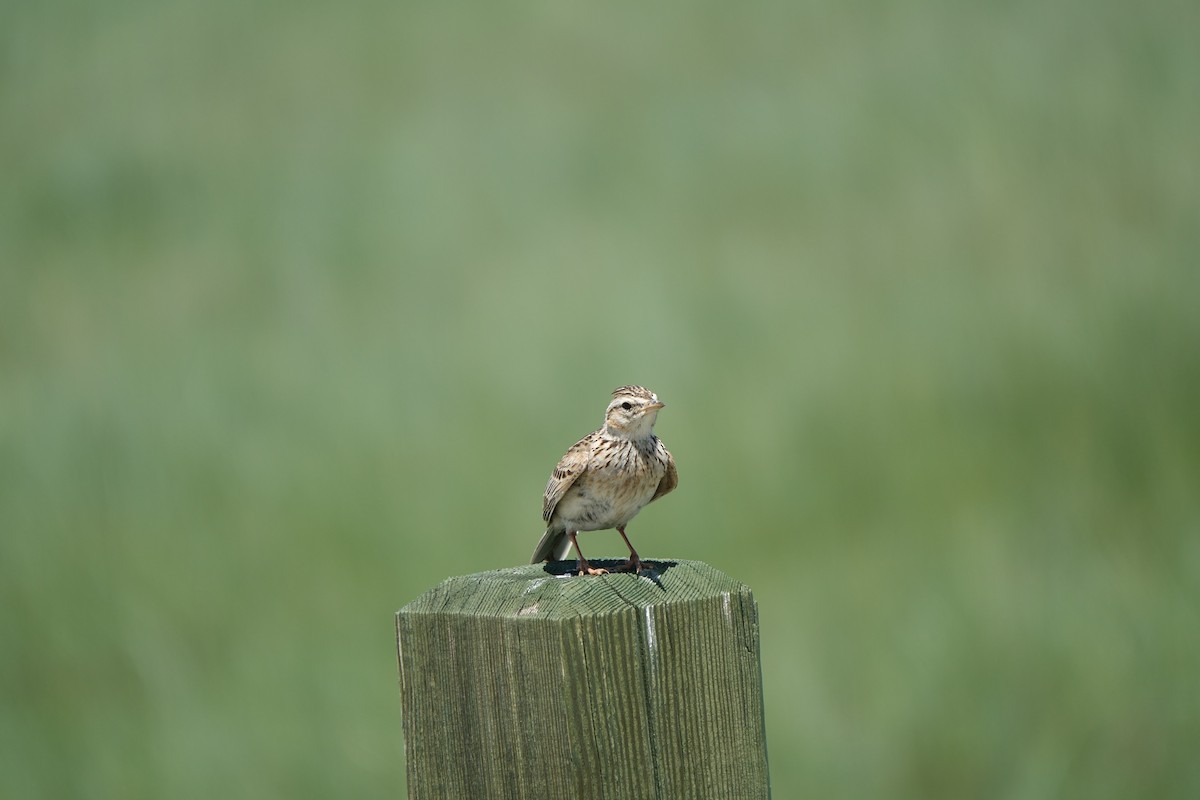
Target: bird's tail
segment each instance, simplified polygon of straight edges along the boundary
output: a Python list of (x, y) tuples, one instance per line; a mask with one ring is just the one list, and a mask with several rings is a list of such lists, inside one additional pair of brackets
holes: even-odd
[(558, 529), (551, 527), (546, 530), (534, 552), (530, 563), (535, 564), (546, 561), (563, 560), (567, 555), (570, 549), (570, 542), (564, 529)]

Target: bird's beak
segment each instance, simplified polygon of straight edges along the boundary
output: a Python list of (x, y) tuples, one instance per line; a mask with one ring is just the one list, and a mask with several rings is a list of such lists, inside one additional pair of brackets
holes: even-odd
[(648, 413), (652, 411), (656, 411), (665, 407), (664, 403), (656, 401), (647, 405), (644, 409), (643, 413)]

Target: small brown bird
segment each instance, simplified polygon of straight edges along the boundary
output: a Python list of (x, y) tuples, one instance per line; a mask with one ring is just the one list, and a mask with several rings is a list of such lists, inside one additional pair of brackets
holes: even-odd
[(592, 568), (582, 554), (576, 538), (578, 532), (617, 528), (630, 552), (629, 559), (618, 570), (640, 572), (641, 560), (625, 533), (626, 524), (647, 504), (674, 490), (679, 482), (674, 459), (652, 430), (658, 411), (664, 407), (655, 394), (642, 386), (622, 386), (614, 391), (601, 428), (580, 440), (567, 451), (552, 473), (544, 493), (543, 518), (548, 526), (531, 559), (531, 563), (564, 559), (572, 546), (577, 550), (579, 575), (601, 574), (607, 571)]

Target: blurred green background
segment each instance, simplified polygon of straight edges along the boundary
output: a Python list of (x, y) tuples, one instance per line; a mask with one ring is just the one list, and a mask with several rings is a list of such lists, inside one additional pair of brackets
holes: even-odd
[[(7, 798), (385, 798), (405, 792), (392, 612), (445, 577), (525, 562), (539, 536), (543, 482), (565, 448), (598, 424), (613, 386), (644, 382), (669, 403), (657, 427), (680, 463), (679, 492), (643, 512), (629, 532), (645, 556), (699, 558), (750, 584), (760, 602), (769, 745), (776, 798), (1182, 798), (1200, 793), (1200, 50), (1200, 6), (1187, 2), (843, 3), (272, 3), (49, 0), (0, 8), (0, 796)], [(621, 555), (616, 534), (594, 533), (588, 554)]]

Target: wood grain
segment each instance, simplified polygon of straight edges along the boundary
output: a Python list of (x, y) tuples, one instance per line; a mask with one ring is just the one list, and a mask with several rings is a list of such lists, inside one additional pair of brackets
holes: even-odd
[(558, 577), (539, 564), (448, 579), (396, 613), (409, 798), (762, 798), (769, 797), (756, 605), (749, 588), (699, 561), (660, 562), (656, 580), (630, 575)]

